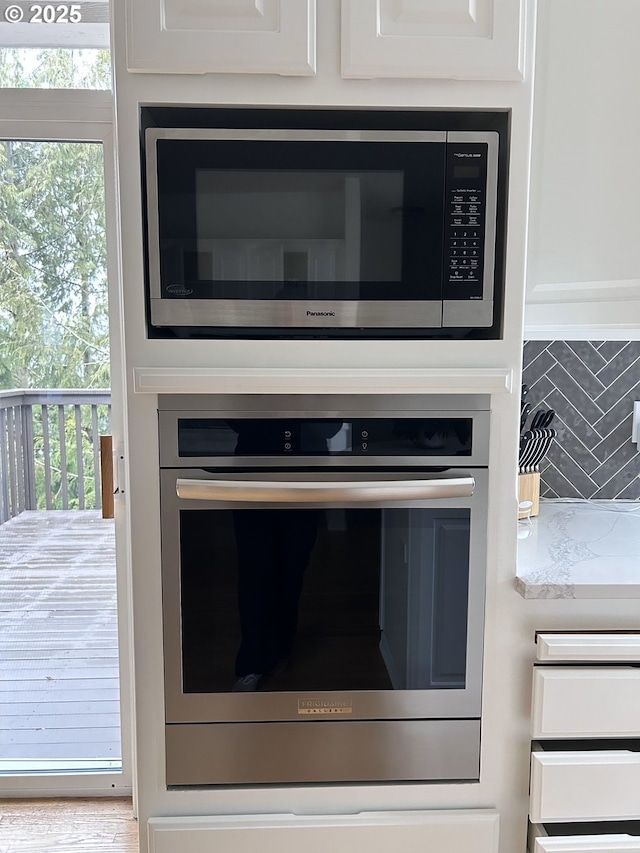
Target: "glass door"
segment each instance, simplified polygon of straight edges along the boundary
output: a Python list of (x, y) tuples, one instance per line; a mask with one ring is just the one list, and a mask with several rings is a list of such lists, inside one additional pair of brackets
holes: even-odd
[[(164, 645), (168, 722), (210, 722), (224, 720), (300, 720), (296, 697), (326, 694), (348, 696), (354, 719), (479, 717), (485, 577), (486, 470), (412, 471), (208, 472), (197, 469), (166, 469), (161, 472)], [(252, 703), (236, 694), (255, 693)], [(422, 490), (422, 498), (406, 496), (416, 489)], [(224, 491), (242, 491), (224, 500)], [(441, 496), (425, 500), (428, 491)], [(332, 495), (323, 501), (318, 492)]]
[(285, 691), (424, 690), (461, 688), (465, 687), (470, 510), (466, 509), (386, 508), (258, 509), (184, 511), (180, 518), (181, 610), (183, 691), (187, 693), (242, 691)]
[(0, 202), (3, 222), (0, 239), (4, 261), (0, 275), (3, 344), (0, 383), (0, 584), (3, 607), (0, 617), (0, 670), (2, 731), (0, 737), (0, 766), (4, 772), (121, 770), (122, 762), (114, 521), (102, 518), (99, 455), (100, 435), (110, 434), (110, 371), (103, 149), (100, 143), (0, 140)]
[[(123, 441), (122, 387), (119, 340), (119, 281), (115, 231), (115, 167), (111, 124), (112, 100), (111, 92), (42, 91), (19, 94), (14, 90), (0, 93), (7, 103), (0, 126), (0, 238), (6, 262), (0, 275), (2, 343), (0, 355), (0, 576), (4, 606), (0, 616), (0, 685), (3, 722), (0, 733), (0, 789), (28, 794), (95, 794), (131, 791), (131, 729), (129, 715), (129, 672), (124, 591), (126, 566), (126, 519), (117, 501), (115, 520), (101, 518), (100, 435), (112, 433), (116, 447)], [(2, 62), (16, 61), (15, 51), (1, 54)], [(87, 103), (92, 102), (91, 121), (85, 120)], [(10, 118), (17, 103), (18, 117)]]

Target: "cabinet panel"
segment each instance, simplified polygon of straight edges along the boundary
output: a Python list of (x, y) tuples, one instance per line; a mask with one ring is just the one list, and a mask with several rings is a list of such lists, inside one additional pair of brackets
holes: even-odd
[(165, 73), (266, 73), (286, 75), (311, 75), (315, 73), (315, 0), (194, 0), (127, 0), (127, 66), (130, 71)]
[(530, 818), (533, 823), (640, 819), (640, 753), (623, 750), (605, 751), (572, 751), (552, 752), (536, 751), (532, 753), (531, 775)]
[(538, 660), (550, 662), (555, 661), (623, 662), (628, 661), (640, 661), (640, 632), (628, 633), (539, 633), (536, 638)]
[(640, 66), (637, 36), (640, 26), (640, 4), (635, 0), (539, 0), (533, 125), (525, 338), (594, 340), (615, 335), (620, 339), (636, 338), (640, 314), (640, 264), (634, 238), (640, 228), (640, 208), (637, 203), (640, 168), (637, 152), (640, 129), (640, 103), (636, 95)]
[(178, 849), (183, 853), (262, 853), (284, 849), (303, 850), (307, 853), (324, 853), (328, 850), (355, 850), (370, 853), (386, 853), (390, 850), (401, 850), (405, 853), (422, 853), (426, 850), (445, 850), (449, 853), (498, 853), (498, 813), (488, 810), (417, 811), (362, 813), (355, 815), (338, 815), (302, 817), (291, 815), (259, 815), (227, 817), (151, 818), (148, 825), (151, 850), (155, 853), (173, 853)]
[(533, 738), (616, 737), (625, 736), (640, 737), (640, 668), (554, 667), (537, 667), (534, 671), (533, 683), (532, 734)]
[(640, 836), (619, 835), (591, 835), (536, 838), (530, 846), (530, 853), (640, 853)]
[(524, 64), (524, 13), (526, 0), (342, 0), (342, 76), (349, 78), (374, 78), (378, 77), (507, 80), (522, 80)]

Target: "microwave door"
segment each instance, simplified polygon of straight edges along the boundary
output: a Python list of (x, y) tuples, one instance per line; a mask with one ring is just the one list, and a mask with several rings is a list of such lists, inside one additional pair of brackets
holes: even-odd
[(443, 326), (442, 277), (445, 153), (444, 133), (414, 132), (391, 134), (382, 132), (351, 138), (348, 132), (331, 139), (297, 138), (290, 132), (265, 131), (259, 139), (215, 138), (216, 131), (207, 131), (208, 138), (175, 138), (175, 130), (168, 139), (157, 129), (151, 139), (148, 169), (149, 265), (152, 325), (263, 329), (429, 329)]

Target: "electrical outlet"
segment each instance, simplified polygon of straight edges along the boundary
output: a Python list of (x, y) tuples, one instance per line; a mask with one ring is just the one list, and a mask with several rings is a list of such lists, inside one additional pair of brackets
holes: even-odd
[(636, 443), (640, 450), (640, 401), (636, 401), (633, 405), (632, 432), (632, 442)]

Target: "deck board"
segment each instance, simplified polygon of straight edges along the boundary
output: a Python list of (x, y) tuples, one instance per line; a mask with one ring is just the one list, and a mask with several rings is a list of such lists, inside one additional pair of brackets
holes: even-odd
[(6, 772), (14, 768), (24, 772), (25, 761), (54, 759), (58, 762), (68, 759), (71, 768), (76, 760), (95, 760), (95, 768), (111, 768), (120, 757), (118, 648), (114, 529), (112, 520), (105, 520), (95, 511), (44, 511), (26, 512), (0, 526), (0, 768)]

